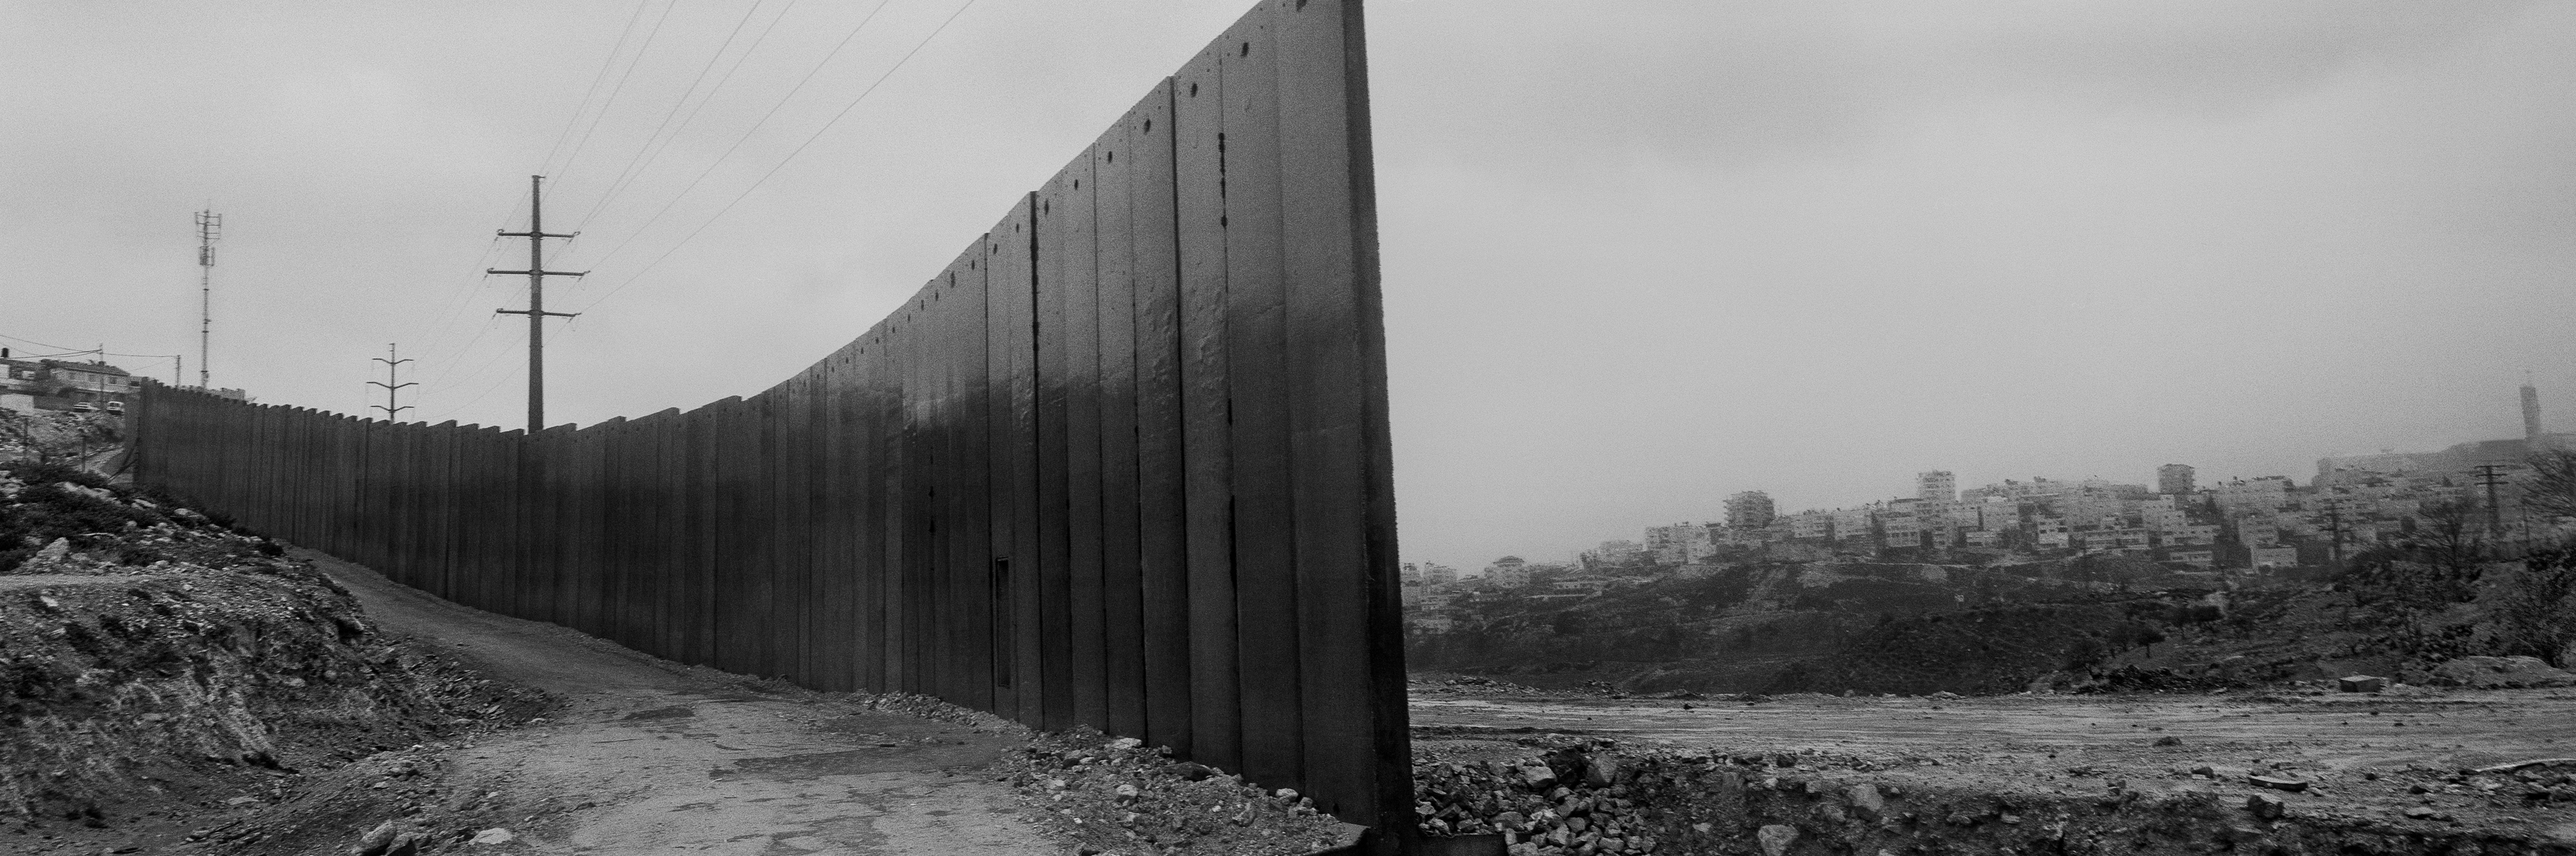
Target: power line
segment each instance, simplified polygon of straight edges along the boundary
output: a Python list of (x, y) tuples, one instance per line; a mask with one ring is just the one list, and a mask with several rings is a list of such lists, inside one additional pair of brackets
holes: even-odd
[(184, 373), (184, 355), (125, 354), (121, 353), (105, 352), (103, 356), (112, 356), (146, 358), (154, 360), (169, 359), (174, 361), (174, 372), (172, 385), (177, 386), (181, 384), (181, 377)]
[(573, 128), (578, 126), (580, 118), (587, 109), (591, 99), (619, 54), (645, 9), (649, 6), (650, 0), (637, 0), (637, 4), (619, 38), (615, 44), (577, 106), (576, 111), (568, 120), (565, 128), (537, 167), (542, 174), (560, 150), (565, 140), (569, 139)]
[(486, 316), (486, 325), (457, 350), (455, 354), (442, 364), (441, 373), (428, 383), (434, 388), (425, 392), (435, 392), (445, 388), (440, 385), (470, 354), (472, 347), (491, 331), (499, 326), (500, 320), (497, 316)]
[(635, 273), (622, 280), (606, 293), (582, 307), (586, 311), (611, 297), (692, 240), (762, 185), (853, 110), (915, 55), (977, 1), (968, 0), (821, 127), (749, 187), (682, 239)]
[(429, 390), (425, 390), (424, 394), (438, 393), (466, 385), (484, 376), (490, 369), (504, 358), (512, 356), (512, 351), (502, 350), (497, 352), (472, 370), (456, 377), (453, 383), (442, 383), (444, 378), (434, 379)]
[[(747, 60), (766, 40), (769, 34), (796, 6), (798, 0), (789, 0), (743, 53), (739, 54), (727, 70), (680, 122), (679, 127), (646, 157), (644, 166), (638, 169), (648, 168), (683, 132), (694, 124), (695, 118), (714, 100), (715, 96)], [(583, 226), (589, 221), (586, 215)], [(619, 189), (611, 192), (623, 192)]]
[(70, 347), (40, 342), (34, 340), (0, 334), (0, 339), (5, 339), (57, 350), (84, 353), (89, 352), (85, 350), (75, 349)]
[(461, 404), (450, 408), (432, 417), (428, 421), (439, 421), (471, 407), (510, 380), (506, 375), (484, 389), (474, 397)]
[(610, 110), (640, 61), (679, 0), (669, 0), (655, 24), (628, 62), (617, 83), (603, 101), (599, 112), (593, 116), (590, 126), (584, 132), (580, 140), (566, 156), (563, 166), (556, 170), (558, 181), (566, 181), (573, 173), (573, 167), (591, 136)]
[[(588, 212), (576, 223), (575, 232), (579, 232), (608, 202), (616, 197), (641, 171), (641, 166), (649, 166), (650, 158), (648, 152), (657, 156), (660, 150), (655, 144), (658, 140), (667, 145), (662, 135), (705, 78), (766, 0), (755, 0), (687, 87), (679, 98), (675, 100), (660, 122), (612, 182), (607, 190)], [(741, 55), (745, 59), (759, 46), (756, 42)], [(714, 90), (709, 89), (708, 98), (699, 102), (701, 106), (712, 97)], [(739, 58), (733, 67), (738, 68), (741, 63)], [(762, 34), (763, 39), (768, 32), (765, 28)], [(672, 136), (676, 138), (678, 131), (674, 130)], [(771, 27), (777, 22), (773, 19)]]
[[(437, 365), (449, 366), (466, 356), (465, 351), (490, 328), (488, 324), (453, 355), (442, 355), (441, 350), (448, 332), (486, 285), (487, 275), (471, 274), (472, 282), (455, 289), (436, 331), (428, 337), (430, 344), (423, 352), (432, 355), (425, 360)], [(488, 268), (500, 248), (500, 237), (496, 234), (487, 243), (469, 270)], [(504, 231), (512, 220), (516, 219), (521, 201), (514, 199), (492, 231)]]
[(771, 108), (666, 204), (613, 248), (594, 259), (593, 267), (622, 250), (662, 218), (753, 135), (846, 47), (877, 15), (889, 0), (881, 0), (870, 12), (848, 32), (824, 58), (818, 62)]
[[(423, 352), (435, 354), (440, 343), (470, 302), (483, 283), (484, 277), (477, 275), (473, 286), (453, 291), (446, 301), (438, 328), (426, 338), (432, 343)], [(478, 268), (488, 267), (499, 246), (499, 236), (495, 234), (480, 253), (473, 267)], [(494, 232), (506, 229), (508, 220), (504, 219)], [(512, 214), (516, 213), (514, 204)]]

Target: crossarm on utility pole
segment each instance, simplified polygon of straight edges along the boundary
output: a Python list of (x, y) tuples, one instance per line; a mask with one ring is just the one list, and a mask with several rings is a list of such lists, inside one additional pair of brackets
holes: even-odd
[(375, 385), (387, 389), (388, 401), (387, 405), (375, 405), (374, 408), (386, 411), (388, 419), (399, 419), (399, 413), (403, 410), (412, 409), (412, 406), (399, 405), (397, 395), (400, 389), (418, 384), (414, 382), (400, 382), (397, 375), (400, 365), (416, 360), (399, 357), (397, 344), (389, 344), (388, 349), (389, 356), (384, 358), (374, 358), (374, 361), (385, 363), (388, 367), (388, 382), (369, 381), (369, 385)]
[(523, 275), (529, 278), (529, 310), (495, 310), (499, 314), (516, 314), (529, 316), (529, 431), (531, 435), (543, 429), (543, 319), (549, 316), (572, 318), (578, 313), (545, 312), (543, 298), (544, 278), (548, 276), (585, 277), (588, 272), (557, 272), (543, 270), (542, 240), (546, 238), (574, 238), (578, 233), (547, 233), (542, 230), (541, 176), (530, 176), (529, 231), (520, 233), (500, 231), (497, 235), (529, 238), (529, 266), (526, 270), (508, 271), (487, 268), (487, 275)]

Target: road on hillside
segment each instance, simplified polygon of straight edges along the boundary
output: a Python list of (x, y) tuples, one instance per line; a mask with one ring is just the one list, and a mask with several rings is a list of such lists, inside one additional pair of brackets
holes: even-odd
[(371, 570), (307, 550), (296, 552), (352, 590), (381, 628), (436, 645), (493, 676), (557, 693), (571, 703), (554, 721), (498, 733), (445, 759), (470, 779), (509, 783), (515, 802), (583, 806), (536, 829), (518, 830), (510, 852), (776, 854), (1059, 854), (1066, 851), (1017, 817), (1012, 790), (985, 771), (1020, 741), (955, 724), (783, 695), (747, 691), (742, 676), (679, 666), (568, 629), (469, 609), (390, 582)]

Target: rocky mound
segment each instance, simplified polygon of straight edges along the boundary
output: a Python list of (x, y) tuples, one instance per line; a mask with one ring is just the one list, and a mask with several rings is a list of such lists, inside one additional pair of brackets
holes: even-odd
[(1293, 856), (1349, 846), (1356, 840), (1357, 829), (1316, 810), (1311, 800), (1286, 789), (1266, 791), (1237, 777), (1197, 763), (1174, 760), (1167, 750), (1145, 746), (1136, 738), (1111, 739), (1085, 728), (1042, 735), (1005, 764), (1012, 781), (1026, 796), (1034, 818), (1087, 854), (1226, 854), (1230, 856)]
[(2430, 682), (2436, 685), (2483, 689), (2544, 688), (2576, 686), (2576, 674), (2549, 666), (2538, 658), (2527, 656), (2467, 656), (2452, 659), (2432, 667)]
[(0, 472), (0, 565), (0, 722), (0, 823), (42, 838), (142, 837), (207, 823), (210, 816), (266, 802), (294, 788), (301, 775), (494, 720), (520, 721), (550, 701), (531, 691), (491, 683), (441, 657), (380, 635), (345, 590), (268, 540), (232, 528), (157, 496), (69, 469), (22, 465)]
[[(2501, 823), (2463, 826), (2442, 810), (2416, 805), (2395, 816), (2358, 814), (2303, 802), (2309, 779), (2275, 770), (2221, 770), (2205, 766), (2189, 780), (2214, 784), (2178, 787), (2101, 777), (2088, 767), (2068, 770), (2068, 777), (2100, 779), (2101, 789), (2086, 793), (2012, 786), (1984, 787), (1969, 777), (1942, 777), (1935, 758), (1870, 759), (1809, 753), (1729, 753), (1622, 747), (1610, 740), (1549, 735), (1512, 741), (1418, 741), (1415, 776), (1421, 832), (1431, 838), (1489, 838), (1480, 852), (1504, 850), (1516, 856), (1573, 856), (1577, 854), (1869, 854), (2333, 853), (2408, 856), (2467, 853), (2569, 855), (2576, 847), (2551, 831)], [(2576, 798), (2576, 778), (2542, 770), (2497, 768), (2437, 778), (2424, 772), (2419, 791), (2481, 795), (2527, 808)], [(2241, 793), (2223, 791), (2213, 783), (2221, 779), (2256, 783)]]

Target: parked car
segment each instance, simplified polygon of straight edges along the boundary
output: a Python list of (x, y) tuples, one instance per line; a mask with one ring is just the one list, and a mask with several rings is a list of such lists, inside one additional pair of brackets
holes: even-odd
[(125, 412), (124, 407), (124, 403), (120, 401), (109, 401), (105, 403), (105, 412), (112, 414), (122, 414)]
[(75, 402), (71, 408), (71, 412), (82, 413), (88, 413), (97, 411), (96, 406), (89, 402)]

